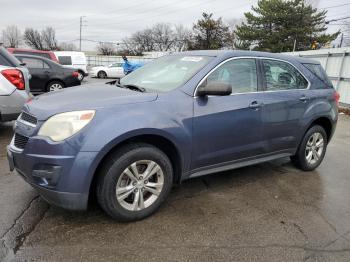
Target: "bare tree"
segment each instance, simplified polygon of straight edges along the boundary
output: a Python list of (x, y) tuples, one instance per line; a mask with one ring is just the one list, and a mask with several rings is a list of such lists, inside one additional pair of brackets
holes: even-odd
[(58, 49), (58, 45), (55, 34), (55, 31), (53, 27), (46, 27), (41, 33), (41, 37), (44, 44), (44, 48), (47, 50), (56, 50)]
[(20, 45), (22, 36), (21, 37), (21, 32), (16, 25), (9, 25), (11, 26), (7, 26), (2, 32), (2, 38), (5, 46), (7, 47), (16, 48)]
[(123, 44), (125, 47), (131, 54), (138, 55), (142, 54), (144, 52), (154, 51), (155, 49), (155, 45), (153, 37), (153, 33), (151, 29), (147, 29), (140, 31), (136, 32), (129, 38), (127, 38), (123, 40)]
[(181, 25), (176, 26), (166, 23), (158, 23), (150, 28), (138, 31), (131, 35), (132, 36), (123, 40), (123, 45), (128, 52), (135, 55), (139, 55), (144, 52), (157, 51), (178, 51), (186, 49), (191, 38), (191, 31)]
[(181, 51), (186, 50), (188, 49), (188, 45), (191, 40), (192, 36), (192, 31), (180, 24), (178, 25), (176, 25), (174, 29), (174, 46), (173, 44), (174, 51)]
[(73, 43), (61, 42), (58, 46), (58, 50), (65, 51), (76, 51), (78, 50), (76, 45)]
[(24, 32), (24, 36), (23, 37), (26, 44), (33, 48), (40, 50), (44, 50), (44, 42), (42, 36), (39, 31), (32, 28), (26, 28)]
[(152, 38), (155, 46), (156, 51), (167, 51), (171, 50), (174, 44), (175, 36), (174, 38), (174, 33), (170, 25), (171, 24), (163, 23), (159, 23), (155, 25), (154, 25), (151, 30), (152, 34)]
[(116, 49), (113, 43), (100, 42), (97, 47), (97, 49), (99, 53), (99, 54), (104, 55), (115, 55), (116, 53)]
[(40, 32), (38, 30), (31, 28), (26, 28), (23, 37), (26, 44), (35, 49), (42, 50), (58, 50), (58, 43), (55, 35), (55, 31), (53, 27), (47, 27)]

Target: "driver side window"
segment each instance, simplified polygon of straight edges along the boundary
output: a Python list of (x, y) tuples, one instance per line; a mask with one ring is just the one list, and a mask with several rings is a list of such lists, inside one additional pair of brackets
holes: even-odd
[(207, 84), (211, 82), (222, 82), (230, 84), (232, 87), (232, 94), (238, 93), (242, 93), (253, 92), (257, 91), (257, 75), (256, 64), (255, 59), (245, 58), (240, 59), (234, 59), (227, 62), (223, 64), (212, 72), (207, 78), (206, 81)]

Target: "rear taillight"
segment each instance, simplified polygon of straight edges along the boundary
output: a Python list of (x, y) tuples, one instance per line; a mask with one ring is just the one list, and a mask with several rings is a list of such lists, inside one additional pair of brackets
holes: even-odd
[(20, 90), (24, 90), (25, 88), (25, 83), (23, 75), (21, 71), (17, 69), (6, 69), (1, 71), (1, 74), (18, 89)]
[(340, 94), (336, 91), (335, 90), (334, 97), (334, 98), (336, 102), (337, 106), (339, 106)]
[(73, 77), (78, 78), (79, 77), (79, 73), (75, 71), (75, 72), (72, 73)]

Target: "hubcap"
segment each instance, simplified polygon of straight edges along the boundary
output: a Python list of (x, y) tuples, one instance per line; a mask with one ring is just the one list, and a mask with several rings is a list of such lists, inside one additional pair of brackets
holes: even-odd
[(318, 132), (317, 132), (310, 136), (310, 137), (306, 145), (305, 154), (306, 159), (309, 164), (313, 165), (317, 163), (322, 155), (324, 148), (324, 139), (322, 134)]
[(141, 160), (133, 163), (123, 171), (122, 175), (119, 177), (116, 188), (116, 194), (117, 200), (122, 207), (130, 211), (138, 211), (146, 208), (152, 205), (158, 198), (162, 190), (164, 182), (164, 176), (163, 172), (161, 168), (156, 162), (149, 160)]
[(50, 93), (52, 91), (56, 91), (62, 89), (63, 88), (62, 85), (61, 85), (57, 83), (53, 84), (50, 86)]

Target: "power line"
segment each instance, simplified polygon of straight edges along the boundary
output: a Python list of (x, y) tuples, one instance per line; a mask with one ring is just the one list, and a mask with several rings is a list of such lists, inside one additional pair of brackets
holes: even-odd
[(342, 20), (350, 19), (350, 16), (347, 17), (346, 17), (335, 19), (329, 20), (324, 23), (326, 24), (330, 24), (328, 23)]
[(154, 17), (158, 17), (167, 14), (175, 13), (180, 11), (205, 4), (211, 3), (219, 0), (210, 0), (204, 2), (195, 4), (193, 5), (187, 6), (184, 8), (183, 8), (172, 10), (168, 12), (164, 12), (160, 14), (148, 16), (150, 15), (148, 15), (144, 18), (141, 17), (128, 20), (124, 20), (123, 22), (114, 23), (104, 24), (99, 24), (98, 26), (118, 25), (137, 21), (138, 22), (142, 21), (142, 22), (148, 19), (153, 19)]
[[(144, 9), (143, 10), (144, 6), (140, 6), (139, 3), (137, 6), (142, 8), (138, 9), (136, 7), (136, 11), (142, 11), (142, 14), (147, 13), (153, 13), (153, 12), (167, 7), (172, 6), (177, 4), (176, 2), (172, 2), (165, 5), (160, 6), (151, 8), (149, 9)], [(117, 18), (121, 18), (123, 17), (130, 16), (130, 14), (126, 13), (119, 14), (121, 13), (119, 9), (118, 11)], [(104, 20), (109, 20), (114, 19), (116, 18), (112, 16), (108, 17), (102, 19)], [(135, 13), (135, 9), (132, 9), (133, 13), (133, 16)], [(126, 7), (125, 10), (128, 10)], [(96, 25), (98, 25), (97, 23)]]
[(329, 9), (333, 8), (340, 7), (348, 5), (350, 5), (350, 3), (347, 3), (343, 4), (331, 6), (325, 7), (320, 9)]

